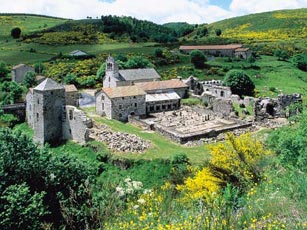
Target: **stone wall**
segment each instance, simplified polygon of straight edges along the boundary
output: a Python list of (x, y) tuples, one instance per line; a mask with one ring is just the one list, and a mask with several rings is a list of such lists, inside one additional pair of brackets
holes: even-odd
[[(266, 120), (270, 118), (282, 117), (283, 118), (288, 117), (292, 115), (290, 109), (289, 111), (289, 106), (296, 103), (302, 103), (302, 100), (301, 95), (297, 94), (287, 95), (280, 94), (277, 98), (260, 98), (255, 101), (254, 110), (255, 116), (255, 120), (258, 121), (262, 121)], [(292, 112), (297, 113), (297, 110)]]
[(204, 93), (208, 93), (211, 94), (217, 98), (230, 98), (232, 94), (232, 93), (229, 87), (222, 86), (218, 85), (203, 85), (204, 91)]
[(146, 114), (146, 110), (145, 95), (129, 96), (131, 97), (110, 98), (106, 96), (106, 94), (102, 92), (98, 92), (96, 95), (96, 113), (102, 116), (106, 116), (111, 119), (121, 120), (122, 121), (126, 121), (128, 120), (128, 116), (131, 115), (141, 116)]
[(71, 139), (78, 142), (83, 144), (87, 142), (89, 139), (89, 129), (92, 128), (92, 120), (88, 118), (87, 117), (84, 112), (80, 110), (73, 106), (67, 105), (63, 107), (63, 140), (67, 140)]
[(229, 117), (234, 111), (233, 105), (231, 100), (229, 99), (215, 99), (212, 105), (212, 109), (214, 113), (215, 113), (219, 116), (224, 117)]
[(79, 93), (77, 91), (75, 92), (65, 92), (65, 95), (66, 105), (78, 106)]
[(25, 65), (21, 66), (17, 68), (12, 70), (11, 75), (12, 73), (12, 81), (16, 81), (18, 83), (22, 83), (24, 79), (25, 74), (28, 72), (35, 72), (33, 67)]
[(63, 89), (59, 89), (47, 91), (39, 91), (34, 89), (33, 98), (33, 109), (34, 115), (33, 119), (34, 123), (34, 141), (44, 144), (46, 141), (52, 144), (59, 143), (62, 139), (62, 119), (63, 107), (65, 104), (65, 92), (64, 87)]

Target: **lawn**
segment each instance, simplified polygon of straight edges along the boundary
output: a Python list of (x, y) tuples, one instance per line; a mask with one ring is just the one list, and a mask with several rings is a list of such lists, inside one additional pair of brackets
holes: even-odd
[(207, 162), (209, 155), (209, 151), (206, 145), (197, 146), (193, 147), (186, 147), (178, 144), (157, 133), (153, 132), (149, 132), (145, 131), (140, 128), (135, 126), (128, 123), (123, 123), (119, 121), (115, 120), (111, 120), (104, 117), (100, 117), (95, 114), (95, 108), (91, 107), (92, 108), (85, 108), (84, 111), (98, 124), (103, 124), (107, 125), (114, 131), (124, 132), (138, 135), (142, 138), (148, 140), (152, 143), (152, 147), (144, 153), (140, 154), (130, 153), (132, 154), (124, 153), (114, 153), (114, 156), (122, 158), (139, 159), (148, 159), (148, 160), (160, 158), (167, 159), (171, 159), (175, 155), (181, 153), (186, 154), (193, 164), (202, 164)]

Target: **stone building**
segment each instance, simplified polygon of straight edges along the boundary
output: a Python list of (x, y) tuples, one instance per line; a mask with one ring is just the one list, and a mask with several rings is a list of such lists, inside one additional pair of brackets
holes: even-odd
[(189, 53), (193, 50), (199, 50), (203, 52), (208, 55), (217, 56), (234, 57), (238, 57), (246, 59), (251, 53), (251, 51), (247, 48), (242, 48), (244, 47), (240, 44), (230, 44), (228, 45), (210, 45), (190, 46), (181, 46), (180, 45), (179, 50), (185, 53)]
[(76, 87), (74, 86), (76, 85), (71, 84), (69, 85), (64, 85), (65, 91), (66, 106), (67, 105), (77, 106), (80, 104), (78, 103), (79, 97), (79, 93)]
[(140, 82), (157, 81), (161, 80), (161, 76), (157, 73), (155, 69), (151, 68), (139, 69), (135, 69), (119, 70), (118, 66), (113, 57), (109, 56), (106, 61), (106, 72), (103, 81), (103, 87), (106, 88), (113, 88), (113, 87), (134, 85), (135, 83)]
[(72, 106), (66, 106), (65, 99), (65, 88), (48, 77), (40, 84), (34, 88), (29, 90), (26, 97), (26, 110), (27, 122), (34, 130), (34, 141), (43, 144), (47, 142), (51, 144), (58, 144), (64, 140), (71, 139), (84, 143), (89, 139), (89, 129), (91, 126), (91, 120), (86, 118), (85, 114), (81, 111)]
[(95, 95), (96, 99), (96, 110), (97, 114), (108, 117), (109, 118), (123, 121), (127, 121), (129, 115), (141, 116), (146, 114), (146, 108), (145, 97), (146, 93), (140, 88), (136, 86), (121, 86), (113, 88), (102, 88), (101, 90), (97, 91)]
[(22, 83), (24, 79), (26, 73), (29, 72), (35, 72), (34, 68), (30, 66), (24, 64), (21, 64), (14, 66), (12, 69), (11, 73), (12, 77), (12, 81), (16, 81), (18, 83)]

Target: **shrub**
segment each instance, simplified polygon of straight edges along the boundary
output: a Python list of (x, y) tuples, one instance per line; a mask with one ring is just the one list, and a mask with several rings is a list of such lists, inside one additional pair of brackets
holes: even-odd
[(198, 50), (192, 50), (190, 54), (191, 58), (191, 62), (195, 67), (196, 68), (204, 68), (205, 64), (203, 63), (206, 61), (206, 57), (205, 57), (204, 53)]
[(307, 54), (300, 54), (296, 55), (291, 58), (291, 62), (299, 69), (303, 71), (307, 71)]
[(14, 28), (11, 30), (11, 36), (15, 39), (16, 39), (20, 38), (21, 34), (21, 29), (18, 27)]
[(230, 87), (233, 94), (237, 94), (240, 96), (253, 96), (254, 94), (255, 85), (248, 75), (246, 74), (242, 71), (234, 70), (230, 70), (226, 75), (224, 79), (224, 83), (225, 85)]

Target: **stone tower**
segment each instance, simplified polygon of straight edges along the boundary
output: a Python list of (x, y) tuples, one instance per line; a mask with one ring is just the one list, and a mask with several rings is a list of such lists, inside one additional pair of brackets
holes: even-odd
[(119, 81), (120, 76), (119, 73), (119, 69), (117, 64), (112, 56), (108, 56), (107, 60), (106, 61), (106, 71), (105, 76), (103, 82), (103, 87), (106, 88), (112, 88), (117, 86), (116, 82)]
[(63, 108), (65, 105), (65, 90), (63, 86), (57, 83), (53, 80), (47, 77), (43, 82), (33, 89), (33, 109), (34, 137), (34, 141), (43, 144), (47, 142), (51, 144), (55, 144), (59, 143), (62, 139), (62, 132), (63, 134), (62, 126)]

